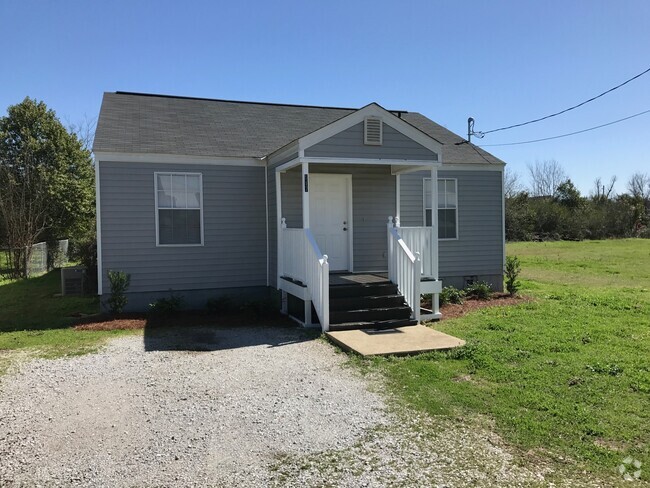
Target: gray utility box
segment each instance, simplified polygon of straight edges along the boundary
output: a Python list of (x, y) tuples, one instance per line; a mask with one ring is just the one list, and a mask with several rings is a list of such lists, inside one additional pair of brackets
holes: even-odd
[(85, 286), (86, 276), (86, 268), (82, 266), (75, 266), (73, 267), (69, 267), (61, 268), (61, 292), (63, 296), (78, 295), (83, 295)]

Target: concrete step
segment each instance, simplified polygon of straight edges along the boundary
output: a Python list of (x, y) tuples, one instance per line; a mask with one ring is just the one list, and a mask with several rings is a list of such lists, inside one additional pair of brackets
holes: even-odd
[(378, 331), (400, 327), (415, 325), (417, 325), (417, 321), (410, 319), (400, 319), (398, 320), (385, 320), (371, 321), (353, 322), (334, 324), (330, 324), (330, 332), (339, 331), (360, 329), (369, 330), (378, 330)]

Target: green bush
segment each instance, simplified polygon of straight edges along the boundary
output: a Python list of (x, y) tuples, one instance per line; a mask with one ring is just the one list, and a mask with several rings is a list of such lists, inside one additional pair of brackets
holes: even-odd
[(160, 316), (169, 316), (174, 315), (180, 311), (184, 306), (184, 299), (182, 295), (176, 295), (172, 294), (170, 297), (158, 299), (149, 305), (149, 309), (152, 314)]
[(206, 304), (206, 308), (210, 314), (229, 314), (238, 311), (239, 308), (233, 299), (230, 296), (224, 295), (218, 297), (209, 299)]
[(518, 281), (518, 277), (521, 271), (521, 267), (519, 259), (515, 256), (507, 256), (506, 260), (505, 271), (505, 279), (506, 289), (511, 296), (515, 296), (520, 287), (520, 282)]
[(439, 299), (439, 304), (443, 305), (451, 303), (452, 304), (462, 304), (464, 301), (465, 294), (463, 290), (459, 290), (452, 286), (448, 286), (443, 288), (440, 294)]
[(108, 300), (108, 304), (110, 311), (114, 314), (121, 313), (128, 302), (126, 292), (130, 284), (130, 275), (122, 271), (118, 271), (108, 270), (108, 278), (110, 286), (110, 296)]
[(489, 299), (492, 292), (492, 289), (490, 284), (484, 281), (480, 282), (475, 282), (467, 286), (464, 291), (466, 296), (474, 298), (481, 300), (485, 300)]

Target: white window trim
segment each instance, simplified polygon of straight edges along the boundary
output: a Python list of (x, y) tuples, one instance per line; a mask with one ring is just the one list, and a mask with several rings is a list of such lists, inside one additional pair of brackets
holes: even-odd
[[(454, 241), (459, 240), (459, 193), (458, 182), (457, 178), (438, 178), (437, 181), (454, 181), (456, 190), (456, 216), (455, 220), (456, 230), (456, 236), (453, 238), (438, 238), (439, 241)], [(428, 208), (428, 204), (426, 196), (426, 185), (431, 182), (431, 178), (423, 178), (423, 225), (426, 226), (426, 211)], [(436, 210), (439, 210), (439, 195), (438, 197), (437, 208)]]
[[(155, 217), (156, 247), (199, 247), (204, 246), (204, 213), (202, 173), (188, 172), (163, 171), (159, 172), (154, 172), (154, 197), (155, 203), (154, 207)], [(172, 175), (195, 176), (199, 176), (200, 192), (200, 232), (201, 242), (196, 244), (160, 244), (159, 239), (159, 218), (158, 197), (158, 187), (157, 183), (158, 179), (158, 175)]]

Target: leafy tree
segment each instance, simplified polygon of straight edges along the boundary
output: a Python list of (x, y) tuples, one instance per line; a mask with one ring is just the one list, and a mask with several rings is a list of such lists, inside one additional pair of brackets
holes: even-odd
[(25, 275), (24, 262), (29, 259), (29, 246), (40, 240), (50, 240), (67, 237), (74, 239), (91, 233), (94, 225), (94, 173), (90, 152), (75, 135), (68, 132), (53, 112), (44, 103), (26, 97), (21, 103), (9, 107), (6, 116), (0, 118), (0, 215), (3, 220), (7, 246), (12, 249), (14, 273), (16, 277)]
[(556, 190), (555, 197), (555, 201), (567, 208), (574, 209), (578, 208), (582, 202), (580, 193), (570, 179), (568, 179), (559, 185)]

